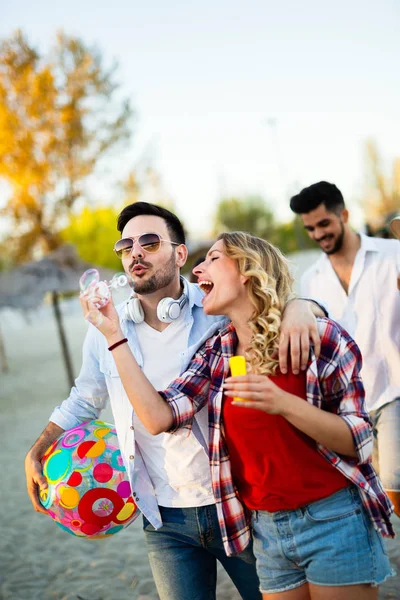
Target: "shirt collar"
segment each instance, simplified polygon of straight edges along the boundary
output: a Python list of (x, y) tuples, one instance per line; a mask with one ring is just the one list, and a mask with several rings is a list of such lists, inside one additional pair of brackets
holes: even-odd
[(191, 310), (194, 306), (202, 307), (202, 301), (204, 294), (197, 284), (189, 282), (185, 277), (181, 277), (181, 281), (183, 282), (184, 288), (184, 292), (188, 297), (188, 302)]
[(225, 358), (229, 358), (235, 354), (238, 341), (236, 331), (232, 323), (230, 321), (226, 326), (221, 329), (219, 333), (219, 336), (221, 340), (221, 348), (222, 354)]
[[(363, 254), (369, 251), (379, 251), (376, 242), (374, 238), (361, 233), (357, 233), (360, 237), (361, 243), (359, 251)], [(327, 253), (322, 252), (316, 264), (317, 270), (323, 270), (325, 264), (328, 260), (330, 263)]]
[(361, 244), (360, 248), (363, 252), (372, 251), (379, 251), (377, 245), (375, 238), (368, 236), (364, 234), (360, 233)]

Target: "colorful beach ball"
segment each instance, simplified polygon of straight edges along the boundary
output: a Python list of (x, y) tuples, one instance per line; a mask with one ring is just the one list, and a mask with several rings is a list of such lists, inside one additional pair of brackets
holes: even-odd
[(114, 534), (131, 524), (139, 516), (139, 511), (132, 497), (131, 486), (122, 459), (114, 426), (101, 421), (90, 421), (64, 432), (48, 449), (42, 459), (43, 471), (48, 483), (48, 489), (41, 492), (40, 501), (59, 527), (76, 536), (90, 538), (103, 538)]

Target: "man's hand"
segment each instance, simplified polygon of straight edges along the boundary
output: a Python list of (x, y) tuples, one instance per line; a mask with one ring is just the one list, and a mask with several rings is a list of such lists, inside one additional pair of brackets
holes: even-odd
[(37, 512), (47, 513), (46, 509), (42, 505), (39, 500), (39, 491), (42, 489), (47, 489), (48, 487), (47, 481), (43, 474), (41, 463), (37, 456), (29, 452), (26, 457), (25, 462), (25, 469), (27, 489), (30, 498), (33, 506)]
[(293, 299), (287, 305), (283, 314), (281, 328), (279, 343), (279, 365), (281, 373), (286, 373), (288, 369), (288, 358), (290, 352), (291, 366), (294, 374), (299, 374), (299, 369), (305, 370), (308, 364), (310, 345), (310, 339), (313, 341), (315, 354), (318, 358), (320, 351), (320, 337), (318, 332), (315, 314), (323, 316), (323, 313), (314, 302), (302, 299)]
[(25, 460), (25, 469), (27, 490), (33, 506), (37, 512), (48, 513), (39, 500), (39, 493), (41, 489), (47, 489), (48, 485), (47, 481), (43, 474), (41, 460), (46, 451), (50, 446), (65, 430), (52, 422), (50, 422), (27, 454)]

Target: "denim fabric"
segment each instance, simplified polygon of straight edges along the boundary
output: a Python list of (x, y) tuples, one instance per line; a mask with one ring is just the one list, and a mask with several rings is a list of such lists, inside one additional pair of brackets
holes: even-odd
[(264, 511), (253, 511), (254, 551), (257, 563), (257, 570), (261, 585), (261, 590), (265, 593), (276, 593), (293, 589), (307, 582), (322, 586), (342, 586), (368, 583), (378, 585), (395, 573), (391, 570), (383, 538), (373, 527), (355, 487), (350, 487), (296, 510), (271, 513)]
[(244, 600), (261, 600), (254, 556), (251, 546), (236, 556), (228, 557), (224, 550), (215, 505), (196, 508), (160, 508), (163, 527), (157, 531), (144, 516), (143, 524), (149, 559), (160, 600), (216, 600), (217, 559), (221, 563)]
[(373, 465), (378, 473), (384, 489), (388, 491), (400, 492), (400, 398), (396, 398), (393, 402), (387, 404), (375, 411), (371, 411), (370, 416), (373, 423), (374, 446), (373, 447)]

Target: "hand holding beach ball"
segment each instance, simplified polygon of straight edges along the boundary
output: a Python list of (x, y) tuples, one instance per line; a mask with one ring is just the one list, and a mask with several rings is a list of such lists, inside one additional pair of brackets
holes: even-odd
[(103, 538), (116, 533), (131, 524), (139, 515), (139, 511), (133, 499), (129, 480), (122, 459), (118, 444), (117, 435), (113, 425), (100, 421), (90, 421), (64, 432), (48, 449), (42, 459), (43, 472), (48, 482), (48, 489), (40, 491), (40, 501), (57, 525), (69, 533), (78, 537), (95, 538)]

